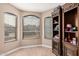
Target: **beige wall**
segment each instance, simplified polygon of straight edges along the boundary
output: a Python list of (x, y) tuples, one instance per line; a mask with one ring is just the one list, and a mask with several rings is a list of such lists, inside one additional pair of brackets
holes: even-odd
[[(41, 37), (39, 39), (25, 38), (24, 39), (22, 38), (22, 40), (21, 40), (21, 45), (38, 45), (42, 43)], [(41, 22), (41, 13), (37, 13), (37, 12), (21, 12), (21, 16), (22, 16), (21, 19), (23, 16), (27, 16), (27, 15), (34, 15), (40, 18), (40, 22)], [(21, 26), (21, 31), (23, 27)], [(40, 34), (41, 34), (41, 29), (40, 29)], [(41, 28), (41, 25), (40, 25), (40, 28)], [(22, 37), (22, 35), (21, 36)], [(22, 22), (22, 21), (21, 21)], [(22, 23), (21, 24), (22, 24)], [(22, 33), (22, 32), (21, 33)]]
[[(18, 47), (22, 45), (24, 46), (25, 45), (35, 45), (33, 44), (37, 45), (42, 43), (41, 36), (40, 39), (24, 39), (23, 41), (22, 36), (22, 24), (21, 26), (22, 22), (22, 17), (20, 16), (30, 15), (34, 15), (40, 17), (40, 21), (41, 19), (41, 13), (33, 12), (24, 12), (17, 9), (11, 5), (7, 3), (8, 4), (0, 4), (0, 53), (2, 53), (10, 50)], [(18, 21), (17, 25), (18, 29), (17, 27), (17, 34), (18, 32), (17, 37), (17, 41), (16, 41), (5, 43), (4, 38), (4, 12), (7, 12), (12, 13), (18, 16), (17, 23)], [(41, 29), (41, 26), (40, 27)], [(40, 31), (41, 31), (41, 30), (40, 29)], [(41, 33), (40, 32), (40, 34), (41, 34)]]
[[(42, 13), (33, 12), (29, 12), (21, 11), (12, 6), (13, 5), (7, 4), (0, 4), (0, 53), (2, 53), (10, 50), (13, 49), (22, 45), (22, 46), (31, 45), (37, 45), (42, 44), (51, 46), (52, 45), (52, 41), (48, 39), (45, 39), (44, 36), (44, 18), (48, 16), (52, 16), (51, 15), (52, 10), (47, 11)], [(25, 39), (27, 38), (23, 39), (22, 36), (22, 17), (27, 15), (34, 15), (40, 17), (40, 35), (41, 35), (40, 39)], [(17, 40), (17, 41), (10, 42), (6, 43), (4, 41), (4, 12), (9, 12), (14, 14), (18, 16), (17, 22), (18, 21), (17, 26), (18, 28), (17, 29), (17, 34), (18, 32), (17, 37), (18, 35)]]
[(52, 9), (47, 11), (46, 11), (42, 13), (42, 43), (43, 45), (47, 45), (51, 47), (52, 47), (52, 39), (48, 39), (44, 38), (44, 18), (50, 16), (52, 15), (50, 14), (54, 11)]
[[(19, 36), (20, 32), (19, 33), (20, 29), (19, 31), (20, 23), (20, 12), (14, 7), (8, 4), (0, 4), (0, 10), (1, 8), (0, 13), (0, 52), (5, 52), (12, 49), (20, 46), (20, 42), (19, 44), (20, 40), (20, 34)], [(17, 18), (18, 23), (17, 26), (18, 26), (17, 31), (17, 41), (10, 42), (6, 43), (4, 41), (4, 12), (9, 12), (14, 14), (18, 16), (18, 20)], [(2, 46), (2, 47), (1, 48), (1, 46)]]
[(2, 9), (1, 4), (0, 5), (0, 53), (4, 52), (3, 51), (4, 46), (2, 45), (4, 45), (3, 40), (4, 42), (3, 37), (4, 34), (3, 33), (3, 28), (2, 30), (3, 26), (3, 21), (2, 23), (3, 17), (3, 13), (1, 13)]

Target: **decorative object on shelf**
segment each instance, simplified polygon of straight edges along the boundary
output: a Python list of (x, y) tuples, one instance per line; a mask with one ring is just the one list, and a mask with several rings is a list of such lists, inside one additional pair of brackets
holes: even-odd
[(59, 34), (58, 34), (54, 36), (55, 37), (53, 38), (58, 40), (59, 38)]
[(54, 29), (54, 31), (59, 31), (59, 25), (57, 25)]
[(72, 24), (67, 24), (66, 27), (66, 32), (70, 31), (69, 32), (77, 31), (77, 27), (75, 26), (70, 25)]
[(58, 24), (59, 23), (55, 20), (54, 19), (54, 24)]
[(71, 42), (73, 45), (77, 45), (77, 40), (74, 36), (74, 39), (73, 37)]
[(67, 42), (67, 38), (65, 38), (65, 42)]
[(72, 29), (72, 25), (71, 24), (67, 24), (66, 27), (66, 31), (71, 31)]
[(65, 38), (65, 42), (72, 43), (73, 43), (71, 39)]
[(75, 27), (72, 27), (72, 31), (77, 31), (77, 27), (73, 26)]
[(70, 35), (68, 35), (68, 40), (66, 41), (70, 43), (71, 41)]

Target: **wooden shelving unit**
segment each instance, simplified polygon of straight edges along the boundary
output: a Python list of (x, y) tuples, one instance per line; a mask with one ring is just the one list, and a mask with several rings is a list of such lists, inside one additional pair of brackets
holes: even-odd
[(62, 20), (62, 10), (60, 5), (59, 7), (55, 8), (54, 12), (52, 13), (52, 17), (53, 21), (52, 19), (53, 23), (53, 33), (52, 46), (52, 52), (57, 55), (62, 55), (62, 22), (61, 24)]
[(62, 7), (63, 11), (63, 16), (62, 14), (63, 18), (62, 16), (63, 20), (62, 22), (63, 28), (62, 27), (63, 31), (63, 33), (62, 31), (63, 35), (62, 38), (63, 36), (63, 55), (68, 56), (77, 56), (78, 54), (79, 40), (79, 33), (78, 35), (79, 31), (79, 24), (78, 26), (79, 20), (79, 8), (77, 3), (69, 3), (67, 4), (66, 4)]

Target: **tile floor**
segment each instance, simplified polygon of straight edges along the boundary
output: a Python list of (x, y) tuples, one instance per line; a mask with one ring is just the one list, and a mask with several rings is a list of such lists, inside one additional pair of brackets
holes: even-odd
[(50, 48), (42, 47), (38, 46), (40, 47), (34, 47), (28, 48), (24, 48), (17, 50), (17, 51), (10, 54), (7, 56), (54, 56), (56, 55), (52, 53), (52, 49)]

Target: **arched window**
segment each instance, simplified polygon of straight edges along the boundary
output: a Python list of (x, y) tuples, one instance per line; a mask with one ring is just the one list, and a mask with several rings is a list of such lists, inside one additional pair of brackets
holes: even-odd
[(40, 36), (40, 18), (36, 16), (32, 15), (27, 15), (29, 16), (24, 16), (23, 19), (23, 38), (39, 38)]
[(45, 22), (44, 25), (44, 35), (45, 39), (52, 39), (52, 17), (45, 17), (44, 22)]

